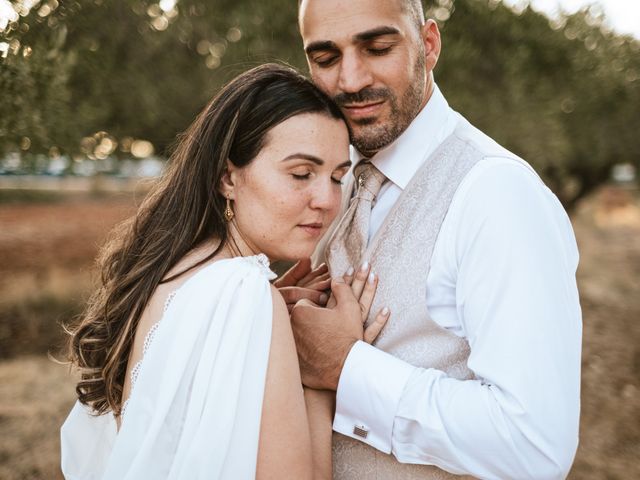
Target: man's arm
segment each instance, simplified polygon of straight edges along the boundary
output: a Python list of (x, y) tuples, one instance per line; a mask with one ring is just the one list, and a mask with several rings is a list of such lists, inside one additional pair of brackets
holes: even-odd
[[(498, 162), (485, 170), (462, 199), (452, 241), (443, 247), (451, 259), (458, 317), (472, 350), (468, 364), (475, 373), (477, 380), (459, 381), (437, 370), (416, 368), (359, 341), (347, 356), (339, 381), (334, 429), (396, 456), (400, 462), (432, 464), (455, 473), (467, 473), (483, 478), (564, 478), (572, 463), (578, 440), (581, 321), (575, 278), (577, 251), (572, 231), (566, 215), (555, 199), (524, 166)], [(354, 433), (354, 425), (366, 425), (369, 431), (366, 439)]]

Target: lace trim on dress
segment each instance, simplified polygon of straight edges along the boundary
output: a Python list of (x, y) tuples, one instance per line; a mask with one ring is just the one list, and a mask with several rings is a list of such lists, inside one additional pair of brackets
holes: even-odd
[(141, 359), (135, 364), (130, 373), (130, 381), (131, 385), (129, 397), (123, 404), (121, 411), (121, 417), (124, 418), (126, 408), (138, 378), (143, 359), (152, 343), (162, 318), (168, 309), (178, 290), (175, 290), (170, 292), (165, 301), (163, 309), (163, 314), (160, 320), (154, 324), (152, 326), (145, 337), (143, 344), (143, 351)]
[(269, 280), (273, 280), (278, 276), (270, 268), (270, 263), (268, 258), (265, 254), (261, 253), (253, 256), (241, 257), (243, 260), (248, 262), (259, 267), (261, 271)]
[[(165, 301), (163, 309), (163, 313), (159, 321), (152, 325), (143, 342), (143, 351), (141, 359), (135, 364), (130, 373), (130, 380), (131, 386), (128, 399), (124, 401), (121, 411), (121, 420), (125, 415), (125, 411), (134, 388), (145, 356), (152, 343), (158, 328), (171, 303), (175, 297), (178, 291), (178, 289), (169, 293)], [(245, 257), (239, 257), (251, 264), (258, 266), (263, 274), (270, 280), (276, 279), (277, 275), (270, 268), (270, 263), (268, 257), (261, 253), (257, 255)]]

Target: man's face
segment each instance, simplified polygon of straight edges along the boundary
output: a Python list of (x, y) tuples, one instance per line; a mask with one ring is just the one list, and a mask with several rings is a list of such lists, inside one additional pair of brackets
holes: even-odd
[(425, 64), (425, 48), (423, 33), (410, 13), (402, 8), (402, 0), (303, 0), (300, 9), (300, 28), (312, 78), (317, 86), (333, 98), (345, 114), (351, 128), (351, 142), (361, 153), (370, 156), (394, 141), (407, 127), (427, 101), (427, 70)]

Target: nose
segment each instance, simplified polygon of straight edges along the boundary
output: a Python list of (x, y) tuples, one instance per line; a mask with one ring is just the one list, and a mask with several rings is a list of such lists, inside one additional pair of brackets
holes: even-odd
[(318, 182), (312, 194), (310, 201), (310, 206), (312, 209), (316, 209), (328, 211), (336, 211), (338, 210), (341, 198), (341, 190), (335, 187), (331, 179), (327, 181)]
[(366, 61), (361, 58), (360, 54), (356, 51), (344, 51), (342, 59), (340, 63), (338, 86), (341, 91), (347, 93), (356, 93), (367, 87), (371, 86), (373, 82), (373, 76)]

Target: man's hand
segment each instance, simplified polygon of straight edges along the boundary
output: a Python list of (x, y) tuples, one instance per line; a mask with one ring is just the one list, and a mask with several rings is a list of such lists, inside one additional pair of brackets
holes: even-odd
[(303, 299), (307, 299), (316, 304), (324, 306), (328, 300), (328, 295), (324, 292), (329, 289), (331, 280), (326, 264), (322, 264), (315, 269), (311, 270), (311, 259), (307, 258), (299, 261), (281, 277), (274, 282), (274, 286), (278, 288), (286, 303), (290, 313), (297, 302)]
[(361, 340), (371, 343), (379, 334), (389, 317), (389, 311), (385, 308), (378, 313), (375, 319), (365, 330), (363, 325), (367, 318), (374, 297), (378, 279), (375, 275), (369, 273), (369, 267), (366, 265), (358, 271), (350, 286), (351, 277), (334, 279), (330, 285), (336, 305), (329, 308), (322, 308), (307, 300), (302, 300), (295, 305), (292, 312), (292, 326), (298, 354), (303, 384), (310, 388), (336, 390), (341, 371), (349, 352), (356, 341)]

